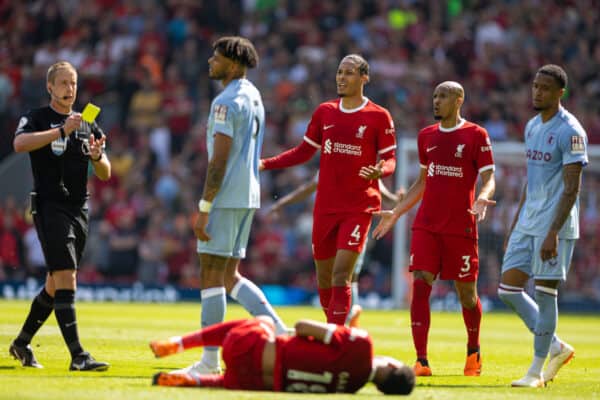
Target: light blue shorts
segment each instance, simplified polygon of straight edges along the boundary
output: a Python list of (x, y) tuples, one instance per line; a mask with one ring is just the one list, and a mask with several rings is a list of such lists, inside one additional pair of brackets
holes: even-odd
[(256, 209), (241, 209), (213, 208), (209, 214), (209, 218), (207, 228), (207, 232), (212, 239), (206, 242), (197, 241), (197, 253), (211, 254), (224, 257), (245, 258), (247, 245), (252, 221)]
[(569, 270), (576, 240), (574, 239), (559, 239), (558, 248), (558, 256), (545, 262), (541, 261), (540, 251), (544, 238), (525, 234), (515, 231), (513, 231), (510, 237), (503, 261), (502, 268), (502, 273), (513, 268), (517, 268), (535, 279), (544, 280), (561, 280), (565, 281)]

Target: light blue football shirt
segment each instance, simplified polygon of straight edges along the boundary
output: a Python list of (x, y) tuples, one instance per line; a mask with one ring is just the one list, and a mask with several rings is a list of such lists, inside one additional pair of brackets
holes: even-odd
[(214, 151), (214, 138), (217, 133), (225, 134), (233, 139), (222, 185), (217, 195), (213, 201), (213, 207), (222, 208), (260, 208), (260, 200), (259, 163), (264, 134), (264, 126), (265, 114), (260, 92), (248, 79), (237, 79), (231, 81), (219, 95), (212, 102), (209, 116), (206, 141), (209, 159), (212, 159)]
[[(544, 124), (539, 114), (527, 122), (525, 130), (525, 145), (527, 161), (527, 187), (526, 200), (520, 212), (515, 230), (534, 236), (546, 236), (554, 219), (558, 203), (564, 189), (562, 168), (565, 164), (580, 163), (585, 166), (588, 162), (587, 149), (587, 137), (583, 128), (577, 119), (563, 107), (559, 107), (558, 113)], [(579, 200), (578, 198), (559, 233), (559, 239), (577, 239), (579, 235)]]

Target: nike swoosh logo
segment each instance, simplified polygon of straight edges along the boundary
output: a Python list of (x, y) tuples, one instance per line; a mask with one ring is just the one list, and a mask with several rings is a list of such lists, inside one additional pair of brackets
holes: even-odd
[(434, 146), (432, 147), (428, 147), (426, 150), (426, 152), (429, 152), (437, 148), (439, 146)]
[(72, 365), (75, 369), (80, 370), (84, 368), (85, 366), (85, 362), (81, 362), (83, 363), (73, 363)]
[(337, 311), (333, 311), (333, 314), (336, 315), (347, 314), (347, 313), (343, 311), (339, 312)]
[(467, 273), (465, 274), (459, 273), (458, 276), (459, 278), (463, 278), (467, 276), (471, 275), (471, 273)]
[(64, 124), (59, 123), (57, 124), (51, 123), (50, 126), (52, 128), (54, 128), (62, 126)]
[(76, 321), (71, 321), (73, 322), (67, 323), (66, 322), (65, 327), (69, 327), (75, 325), (76, 323)]
[(335, 124), (330, 124), (332, 125), (325, 125), (323, 126), (323, 130), (327, 130), (335, 126)]
[(359, 242), (354, 242), (348, 241), (348, 245), (353, 246), (359, 245), (361, 243)]

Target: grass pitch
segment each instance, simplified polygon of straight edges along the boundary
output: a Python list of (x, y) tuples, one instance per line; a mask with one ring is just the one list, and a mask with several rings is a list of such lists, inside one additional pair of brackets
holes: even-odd
[[(180, 368), (196, 361), (200, 354), (200, 349), (161, 359), (154, 359), (148, 347), (148, 341), (184, 333), (197, 329), (199, 324), (200, 304), (173, 304), (79, 303), (77, 307), (81, 343), (98, 359), (112, 363), (108, 372), (68, 372), (69, 355), (52, 315), (31, 343), (37, 358), (46, 368), (39, 370), (22, 367), (7, 354), (10, 343), (19, 330), (29, 308), (29, 302), (0, 300), (0, 399), (92, 399), (129, 400), (152, 399), (310, 399), (314, 398), (325, 399), (327, 395), (308, 395), (260, 392), (242, 392), (209, 389), (160, 388), (151, 386), (151, 377), (156, 371)], [(435, 399), (600, 399), (600, 316), (560, 315), (559, 335), (575, 347), (576, 355), (572, 362), (561, 370), (555, 381), (542, 389), (520, 389), (510, 387), (510, 381), (523, 377), (531, 361), (533, 338), (514, 314), (492, 313), (484, 314), (481, 335), (483, 365), (483, 375), (479, 377), (463, 377), (462, 370), (464, 365), (466, 336), (461, 313), (436, 313), (432, 314), (428, 356), (435, 376), (418, 379), (416, 388), (409, 398), (430, 400)], [(408, 313), (404, 311), (378, 311), (366, 310), (361, 317), (361, 325), (374, 337), (375, 353), (393, 356), (412, 365), (414, 358)], [(320, 309), (306, 307), (278, 308), (285, 322), (290, 326), (299, 318), (323, 319)], [(335, 395), (336, 399), (374, 398), (381, 395), (371, 383), (354, 395)], [(240, 306), (229, 306), (226, 319), (247, 317), (245, 312)]]

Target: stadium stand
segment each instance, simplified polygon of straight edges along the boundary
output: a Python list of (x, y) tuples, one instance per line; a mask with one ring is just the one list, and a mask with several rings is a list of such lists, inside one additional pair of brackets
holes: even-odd
[[(227, 33), (246, 35), (256, 43), (262, 65), (249, 76), (263, 92), (268, 124), (263, 155), (270, 156), (298, 142), (317, 103), (336, 96), (332, 72), (343, 54), (359, 52), (370, 61), (372, 74), (365, 94), (391, 111), (399, 135), (414, 137), (419, 128), (432, 122), (430, 94), (439, 81), (452, 79), (462, 82), (468, 95), (462, 114), (487, 128), (493, 141), (520, 141), (524, 125), (530, 116), (530, 76), (542, 63), (561, 63), (569, 73), (569, 91), (563, 102), (584, 124), (591, 144), (600, 144), (600, 5), (597, 0), (547, 1), (542, 8), (537, 1), (420, 1), (248, 0), (192, 1), (122, 0), (34, 1), (0, 0), (0, 162), (9, 158), (17, 119), (24, 110), (46, 103), (43, 88), (46, 68), (56, 60), (69, 60), (81, 72), (77, 108), (92, 100), (103, 108), (99, 118), (107, 133), (114, 178), (107, 182), (93, 181), (89, 246), (79, 276), (80, 282), (171, 283), (187, 287), (198, 287), (198, 268), (190, 219), (199, 198), (206, 167), (204, 133), (210, 99), (220, 90), (207, 77), (207, 62), (214, 37)], [(302, 204), (287, 208), (283, 217), (275, 223), (259, 212), (254, 225), (248, 256), (241, 267), (250, 279), (265, 284), (288, 284), (314, 291), (316, 286), (310, 251), (311, 204)], [(584, 176), (582, 240), (578, 246), (572, 274), (564, 290), (572, 296), (600, 300), (600, 213), (598, 201), (600, 182), (598, 173)], [(497, 206), (481, 229), (481, 293), (494, 297), (499, 273), (503, 236), (516, 206), (524, 169), (519, 166), (502, 167), (497, 177)], [(26, 240), (30, 224), (24, 201), (4, 193), (0, 210), (0, 281), (39, 275), (39, 252), (33, 239)], [(361, 293), (373, 292), (383, 296), (390, 294), (391, 236), (373, 243), (361, 281)], [(263, 175), (263, 210), (277, 196), (289, 192), (314, 173), (315, 164)], [(138, 246), (118, 246), (123, 237), (137, 238)], [(0, 186), (10, 188), (6, 176)]]

